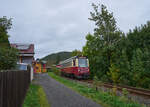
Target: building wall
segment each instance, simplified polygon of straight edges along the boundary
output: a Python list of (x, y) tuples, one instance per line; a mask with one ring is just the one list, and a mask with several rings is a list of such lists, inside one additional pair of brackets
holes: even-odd
[(36, 73), (41, 73), (42, 71), (42, 67), (40, 63), (36, 63), (34, 67)]

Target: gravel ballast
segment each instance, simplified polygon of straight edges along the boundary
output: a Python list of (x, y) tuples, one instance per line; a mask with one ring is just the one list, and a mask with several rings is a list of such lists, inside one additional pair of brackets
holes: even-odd
[(49, 102), (51, 106), (52, 107), (102, 107), (102, 106), (83, 96), (82, 96), (69, 88), (60, 83), (53, 79), (46, 73), (42, 74), (37, 74), (35, 78), (36, 83), (42, 86), (43, 87), (47, 97), (47, 99)]

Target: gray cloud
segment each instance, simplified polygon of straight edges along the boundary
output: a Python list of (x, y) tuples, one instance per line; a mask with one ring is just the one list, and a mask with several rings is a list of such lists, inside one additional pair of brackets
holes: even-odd
[[(82, 46), (84, 46), (86, 41), (85, 36), (88, 32), (92, 32), (94, 27), (94, 23), (89, 21), (88, 19), (90, 16), (89, 12), (92, 11), (91, 2), (98, 2), (98, 0), (57, 0), (53, 1), (47, 0), (2, 0), (0, 6), (0, 17), (5, 16), (13, 18), (13, 24), (12, 28), (9, 32), (10, 36), (11, 34), (10, 40), (11, 42), (24, 43), (34, 43), (35, 47), (36, 57), (42, 57), (50, 53), (62, 51), (71, 51), (75, 49), (82, 49)], [(145, 23), (150, 19), (150, 15), (149, 14), (150, 10), (149, 5), (150, 7), (150, 1), (146, 0), (126, 0), (122, 1), (118, 0), (101, 0), (101, 2), (107, 6), (109, 10), (113, 12), (116, 19), (118, 23), (119, 28), (125, 32), (129, 31), (128, 30)]]

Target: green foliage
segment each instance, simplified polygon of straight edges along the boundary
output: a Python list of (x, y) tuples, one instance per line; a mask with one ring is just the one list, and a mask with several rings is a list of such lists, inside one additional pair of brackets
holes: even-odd
[(61, 74), (61, 73), (60, 69), (56, 68), (57, 67), (52, 67), (52, 72), (55, 72), (53, 73), (60, 76)]
[(15, 49), (10, 47), (10, 44), (8, 38), (9, 37), (7, 33), (7, 32), (11, 27), (12, 23), (11, 19), (7, 19), (7, 17), (2, 17), (4, 18), (0, 18), (0, 70), (3, 70), (12, 69), (16, 67), (16, 64), (18, 55), (18, 51)]
[(124, 88), (122, 89), (122, 93), (121, 100), (122, 100), (126, 102), (128, 102), (128, 93), (129, 93), (126, 88)]
[(142, 74), (145, 70), (143, 69), (145, 69), (143, 65), (142, 56), (142, 51), (139, 49), (137, 49), (134, 54), (133, 56), (132, 63), (131, 61), (132, 66), (131, 71), (132, 71), (132, 75), (133, 79), (132, 77), (132, 82), (134, 86), (138, 86), (139, 87), (143, 84), (141, 80), (145, 78), (141, 77), (144, 76)]
[(59, 64), (60, 60), (60, 58), (59, 53), (56, 57), (56, 65)]
[[(134, 30), (130, 30), (126, 35), (123, 33), (117, 28), (115, 18), (113, 17), (113, 13), (109, 13), (105, 5), (98, 5), (92, 4), (93, 8), (94, 8), (94, 12), (90, 12), (91, 16), (90, 20), (95, 22), (94, 34), (87, 34), (86, 39), (86, 45), (84, 46), (82, 51), (84, 55), (88, 56), (89, 60), (91, 76), (92, 79), (96, 74), (99, 79), (100, 80), (104, 82), (113, 82), (121, 84), (134, 86), (146, 88), (150, 88), (150, 57), (150, 22), (146, 22), (148, 23), (140, 27), (136, 27)], [(116, 72), (116, 70), (117, 69), (120, 71)], [(112, 63), (113, 65), (110, 64)]]
[(0, 17), (0, 28), (4, 30), (3, 31), (7, 32), (8, 29), (11, 29), (12, 23), (12, 19), (7, 19), (6, 15), (5, 17), (4, 15), (1, 19)]
[(125, 96), (125, 98), (128, 94), (129, 93), (126, 88), (123, 88), (122, 91), (123, 96)]
[[(109, 13), (105, 6), (103, 5), (98, 5), (93, 4), (94, 12), (91, 12), (91, 18), (89, 18), (90, 20), (95, 22), (96, 28), (94, 29), (94, 33), (93, 35), (89, 34), (86, 36), (87, 42), (85, 46), (83, 48), (83, 54), (88, 56), (90, 63), (91, 72), (94, 72), (90, 74), (96, 74), (99, 78), (101, 77), (103, 81), (110, 81), (107, 75), (108, 70), (109, 72), (110, 62), (113, 58), (112, 54), (117, 50), (115, 50), (117, 43), (118, 43), (120, 39), (120, 35), (123, 34), (117, 29), (116, 24), (116, 22), (114, 18), (112, 13)], [(100, 10), (99, 12), (99, 8), (100, 6)]]
[(119, 83), (120, 72), (120, 68), (119, 70), (115, 65), (116, 64), (111, 63), (111, 65), (109, 69), (109, 73), (108, 71), (107, 73), (112, 81), (113, 81), (114, 85), (112, 89), (113, 93), (113, 95), (116, 95), (117, 91), (117, 89), (116, 84)]
[(106, 73), (110, 76), (110, 79), (114, 82), (112, 83), (117, 84), (119, 81), (120, 73), (119, 75), (120, 71), (115, 65), (111, 63), (111, 65), (109, 69), (111, 71)]
[(7, 17), (3, 16), (5, 17), (0, 18), (0, 48), (9, 47), (10, 47), (8, 38), (9, 36), (7, 33), (7, 31), (11, 28), (12, 22), (12, 20), (11, 19), (7, 19)]
[(31, 84), (29, 89), (27, 93), (27, 95), (24, 102), (23, 107), (49, 107), (48, 100), (47, 102), (46, 96), (42, 87), (37, 85)]
[(99, 80), (98, 80), (97, 76), (94, 76), (94, 77), (93, 81), (94, 79), (93, 84), (94, 88), (95, 86), (96, 91), (98, 91)]
[(17, 50), (13, 48), (8, 48), (10, 49), (6, 48), (0, 48), (0, 70), (14, 69), (16, 67), (16, 63), (18, 59), (17, 60), (18, 57), (18, 53), (17, 55), (18, 51)]
[(129, 61), (125, 50), (122, 50), (121, 53), (120, 57), (118, 57), (117, 62), (116, 64), (120, 71), (119, 73), (120, 75), (119, 74), (120, 78), (119, 76), (119, 82), (118, 83), (129, 85), (129, 81), (131, 81), (131, 76), (129, 70), (130, 72), (130, 62)]
[(131, 31), (130, 29), (130, 31), (127, 35), (129, 44), (127, 44), (127, 47), (129, 47), (128, 52), (128, 56), (131, 60), (130, 62), (132, 66), (131, 65), (131, 69), (130, 71), (133, 77), (132, 81), (130, 81), (132, 86), (142, 87), (146, 88), (150, 88), (150, 65), (149, 67), (150, 63), (150, 44), (149, 46), (150, 40), (150, 22), (146, 22), (148, 23), (144, 25), (139, 26), (141, 27), (136, 27), (135, 29)]
[(82, 95), (83, 95), (95, 101), (105, 107), (145, 107), (132, 101), (128, 100), (125, 101), (121, 99), (121, 97), (116, 96), (109, 94), (111, 93), (100, 91), (101, 90), (97, 91), (96, 92), (95, 88), (89, 88), (88, 86), (74, 82), (75, 81), (71, 81), (56, 75), (54, 73), (50, 72), (49, 75), (56, 80), (62, 83), (70, 88), (71, 88), (76, 91)]
[(82, 52), (80, 50), (74, 49), (76, 50), (72, 51), (72, 56), (82, 56)]

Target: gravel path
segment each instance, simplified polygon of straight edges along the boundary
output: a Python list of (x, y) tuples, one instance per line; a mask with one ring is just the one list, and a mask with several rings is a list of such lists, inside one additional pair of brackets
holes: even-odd
[(48, 74), (44, 73), (45, 74), (40, 74), (36, 75), (36, 79), (35, 79), (37, 83), (38, 84), (39, 84), (43, 87), (48, 99), (49, 103), (50, 103), (51, 107), (103, 107), (98, 104), (94, 102), (89, 99), (84, 97), (79, 94), (68, 88), (62, 84), (51, 78)]

